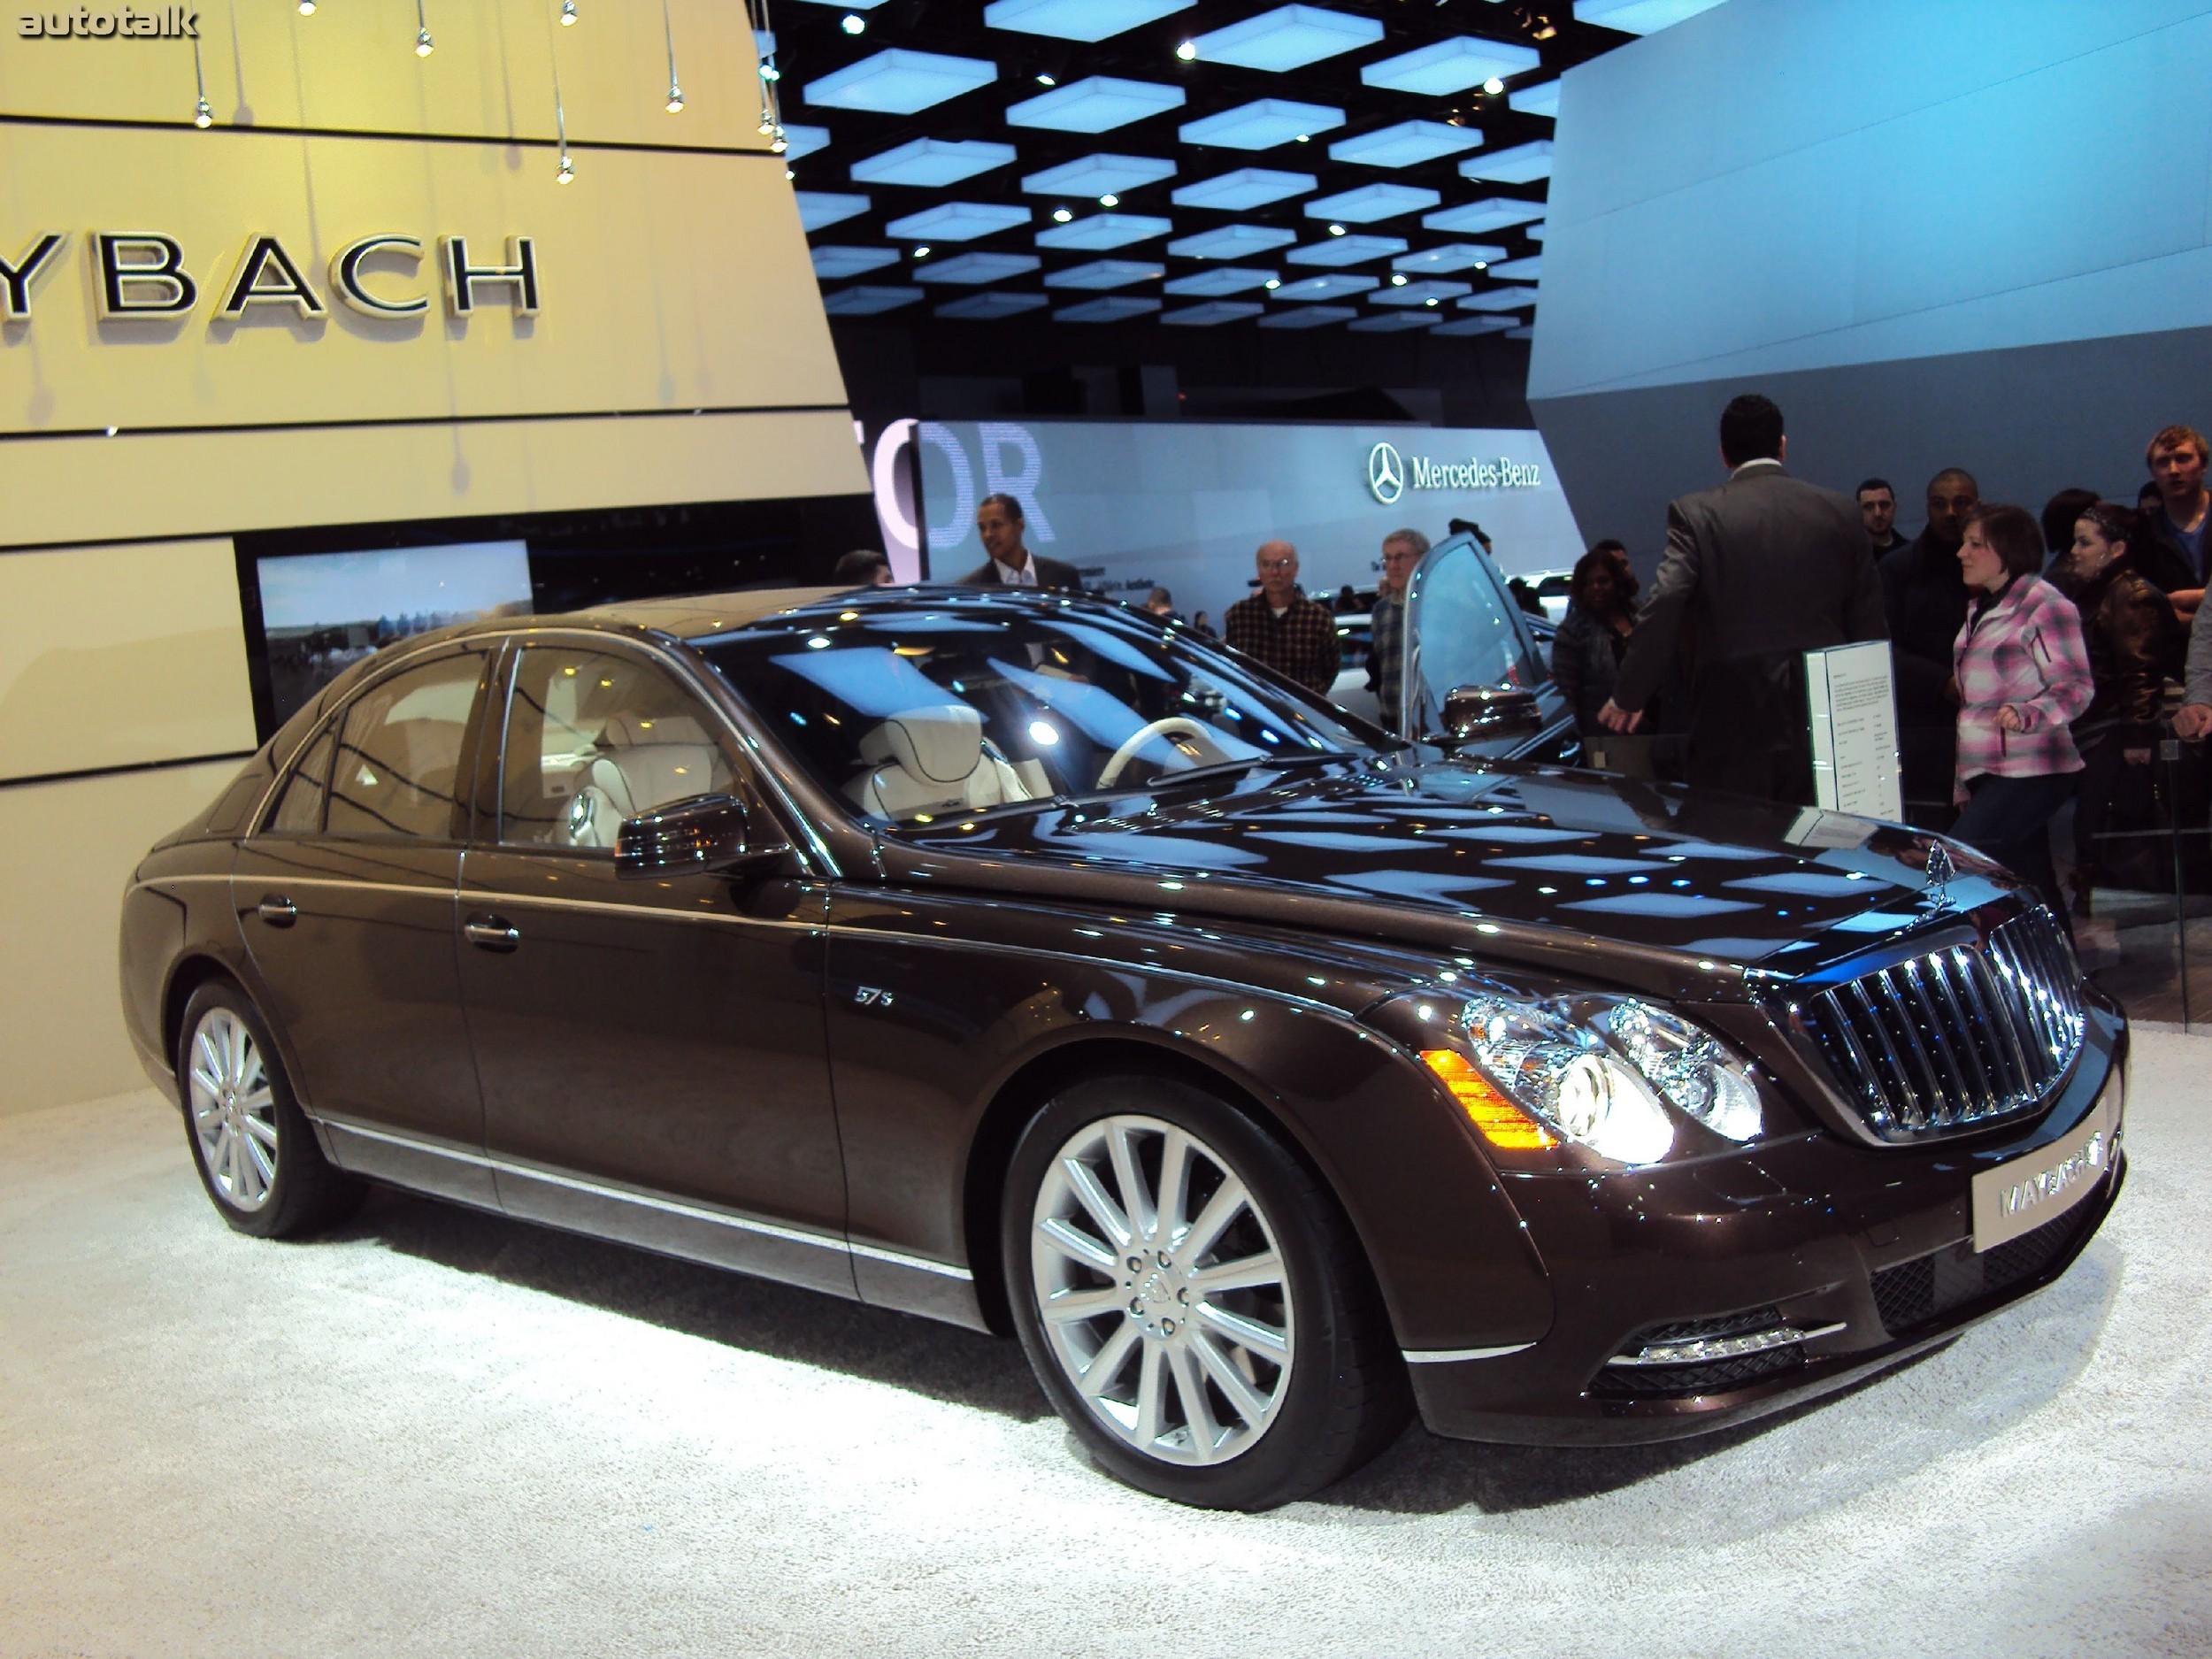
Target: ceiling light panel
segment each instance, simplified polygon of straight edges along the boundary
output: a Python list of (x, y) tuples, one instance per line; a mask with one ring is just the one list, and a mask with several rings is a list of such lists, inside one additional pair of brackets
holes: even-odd
[(1636, 35), (1653, 34), (1710, 9), (1721, 0), (1575, 0), (1573, 10), (1576, 20)]
[(1478, 155), (1459, 164), (1458, 172), (1470, 180), (1518, 184), (1532, 183), (1550, 177), (1553, 168), (1554, 140), (1539, 140), (1496, 151)]
[(1306, 173), (1256, 168), (1243, 168), (1177, 189), (1171, 197), (1176, 205), (1232, 211), (1244, 211), (1312, 191), (1317, 186), (1317, 177)]
[(1042, 262), (1034, 255), (980, 251), (971, 251), (940, 261), (924, 262), (914, 268), (914, 280), (924, 283), (979, 286), (1012, 279), (1036, 271)]
[(1546, 204), (1508, 198), (1490, 198), (1425, 216), (1421, 223), (1427, 228), (1451, 233), (1480, 234), (1540, 219), (1546, 213)]
[(1484, 142), (1481, 130), (1431, 121), (1410, 120), (1330, 145), (1332, 159), (1358, 165), (1394, 168), (1412, 165), (1477, 148)]
[(1379, 182), (1308, 202), (1302, 211), (1307, 218), (1365, 224), (1436, 207), (1442, 198), (1432, 189)]
[(1013, 162), (1018, 155), (1012, 145), (979, 141), (949, 142), (923, 137), (852, 165), (849, 174), (856, 182), (916, 187), (941, 188)]
[(804, 95), (808, 105), (896, 114), (910, 114), (992, 83), (998, 74), (995, 62), (891, 48), (805, 85)]
[(814, 247), (810, 252), (817, 280), (837, 280), (898, 263), (899, 252), (893, 249), (833, 244)]
[(1203, 271), (1164, 282), (1164, 293), (1184, 296), (1216, 296), (1262, 288), (1279, 274), (1272, 268), (1228, 266)]
[(1073, 160), (1024, 177), (1022, 186), (1024, 193), (1087, 197), (1122, 193), (1174, 176), (1176, 163), (1161, 158), (1102, 153)]
[(1339, 108), (1272, 98), (1257, 100), (1179, 127), (1178, 134), (1185, 142), (1251, 150), (1266, 149), (1343, 126), (1345, 112)]
[(1506, 249), (1490, 244), (1455, 242), (1404, 255), (1393, 260), (1393, 269), (1404, 273), (1443, 274), (1465, 270), (1506, 257)]
[(1171, 255), (1203, 259), (1226, 259), (1263, 255), (1296, 242), (1294, 232), (1248, 225), (1238, 224), (1221, 227), (1171, 242), (1166, 250)]
[(1011, 125), (1067, 132), (1091, 134), (1107, 131), (1183, 106), (1187, 94), (1179, 87), (1102, 76), (1093, 76), (1010, 106), (1004, 118)]
[(1371, 296), (1372, 303), (1396, 307), (1419, 307), (1427, 305), (1432, 300), (1440, 303), (1463, 296), (1472, 291), (1469, 283), (1440, 280), (1425, 280), (1400, 287), (1380, 288)]
[(1509, 107), (1519, 112), (1554, 119), (1557, 116), (1560, 82), (1556, 79), (1514, 90), (1509, 96)]
[(1350, 320), (1359, 314), (1355, 308), (1317, 304), (1295, 307), (1263, 317), (1256, 326), (1263, 328), (1302, 329), (1332, 325)]
[(1310, 302), (1337, 299), (1367, 292), (1379, 286), (1376, 278), (1344, 273), (1334, 273), (1311, 277), (1286, 283), (1273, 292), (1277, 301)]
[(1494, 265), (1490, 268), (1490, 275), (1522, 281), (1535, 281), (1540, 280), (1542, 273), (1542, 258), (1540, 255), (1525, 257)]
[(1169, 219), (1131, 214), (1102, 213), (1039, 232), (1035, 240), (1039, 247), (1059, 250), (1107, 250), (1169, 234), (1173, 226)]
[(1255, 70), (1282, 73), (1373, 43), (1383, 37), (1383, 26), (1378, 21), (1301, 4), (1290, 4), (1252, 17), (1233, 26), (1196, 36), (1191, 42), (1198, 61), (1227, 64)]
[(1046, 288), (1065, 288), (1083, 289), (1110, 289), (1161, 278), (1165, 271), (1160, 264), (1127, 260), (1101, 260), (1048, 273), (1043, 281)]
[(917, 287), (882, 287), (863, 286), (833, 290), (823, 296), (823, 307), (826, 312), (834, 315), (872, 315), (891, 311), (913, 303), (924, 297), (924, 290)]
[(1540, 55), (1533, 49), (1517, 44), (1461, 36), (1363, 66), (1360, 80), (1368, 86), (1425, 96), (1442, 96), (1466, 90), (1494, 78), (1504, 79), (1540, 66)]
[(1524, 227), (1522, 234), (1529, 239), (1540, 244), (1546, 240), (1547, 220), (1540, 219), (1529, 224)]
[(1033, 216), (1029, 208), (1006, 204), (948, 202), (888, 222), (884, 228), (888, 235), (922, 242), (960, 242), (972, 240), (1027, 224)]
[(870, 211), (872, 199), (864, 195), (799, 191), (795, 194), (803, 228), (810, 233)]
[(1398, 332), (1434, 326), (1440, 319), (1425, 311), (1390, 312), (1364, 316), (1350, 323), (1348, 331), (1379, 333)]
[(1456, 319), (1439, 325), (1434, 331), (1437, 334), (1458, 337), (1505, 332), (1516, 326), (1513, 319), (1504, 316), (1479, 315)]
[(1056, 320), (1087, 323), (1110, 323), (1160, 311), (1162, 303), (1159, 300), (1130, 296), (1117, 296), (1100, 299), (1059, 309), (1054, 312)]
[(1533, 323), (1507, 329), (1501, 337), (1509, 340), (1532, 341), (1534, 334)]
[(1502, 287), (1472, 294), (1458, 302), (1459, 310), (1497, 311), (1516, 310), (1534, 304), (1538, 297), (1538, 289), (1532, 287)]
[(1283, 257), (1287, 263), (1310, 266), (1348, 266), (1404, 252), (1408, 243), (1402, 238), (1348, 234), (1294, 249)]
[(985, 292), (968, 296), (936, 307), (933, 313), (939, 317), (975, 320), (992, 320), (1042, 308), (1050, 302), (1043, 295), (1010, 292)]
[(793, 124), (782, 128), (787, 145), (784, 158), (787, 165), (827, 147), (831, 138), (829, 130), (824, 127)]
[(984, 21), (988, 27), (1087, 42), (1096, 42), (1190, 8), (1196, 0), (995, 0), (984, 8)]
[(1249, 302), (1217, 301), (1165, 312), (1159, 318), (1163, 326), (1210, 326), (1261, 315), (1266, 308), (1262, 304)]

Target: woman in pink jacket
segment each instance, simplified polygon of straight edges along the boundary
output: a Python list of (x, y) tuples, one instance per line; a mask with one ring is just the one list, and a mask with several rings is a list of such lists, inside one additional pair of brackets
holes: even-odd
[(2078, 612), (2070, 602), (2037, 573), (2045, 552), (2036, 518), (2017, 506), (1984, 504), (1969, 518), (1958, 557), (1972, 603), (1954, 647), (1955, 684), (1960, 703), (1954, 795), (1962, 810), (1950, 833), (2030, 880), (2061, 919), (2068, 915), (2051, 859), (2049, 821), (2071, 796), (2084, 764), (2069, 728), (2093, 700), (2093, 683)]

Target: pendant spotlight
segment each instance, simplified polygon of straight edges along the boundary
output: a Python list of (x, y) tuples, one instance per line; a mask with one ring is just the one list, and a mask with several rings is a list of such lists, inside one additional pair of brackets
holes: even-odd
[(303, 17), (313, 15), (317, 8), (316, 0), (298, 0), (297, 12)]
[(206, 129), (212, 126), (213, 112), (206, 93), (203, 64), (198, 39), (196, 35), (193, 39), (193, 48), (196, 95), (193, 121), (196, 128)]
[(672, 26), (667, 0), (664, 0), (664, 27), (668, 60), (669, 81), (665, 107), (670, 114), (680, 112), (685, 106), (685, 99), (679, 82), (672, 38)]
[[(551, 53), (552, 85), (555, 104), (557, 153), (556, 184), (565, 186), (573, 181), (575, 170), (566, 141), (564, 98), (559, 80), (557, 52)], [(573, 0), (565, 0), (560, 19), (564, 26), (572, 23)], [(549, 47), (555, 43), (549, 38)]]
[(576, 0), (562, 0), (559, 16), (559, 22), (562, 27), (572, 27), (579, 19)]
[(424, 0), (417, 0), (419, 28), (415, 42), (415, 52), (419, 57), (428, 57), (434, 49), (433, 36), (427, 27), (424, 10)]
[(841, 27), (847, 35), (856, 36), (864, 33), (867, 27), (865, 19), (856, 13), (847, 13), (841, 20)]

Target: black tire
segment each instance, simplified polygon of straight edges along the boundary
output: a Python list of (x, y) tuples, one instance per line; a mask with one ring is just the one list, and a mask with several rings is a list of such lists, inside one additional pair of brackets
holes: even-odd
[[(194, 992), (180, 1023), (176, 1072), (186, 1133), (196, 1170), (218, 1212), (236, 1231), (265, 1239), (299, 1236), (342, 1220), (359, 1206), (365, 1187), (329, 1163), (298, 1105), (265, 1022), (246, 991), (229, 979), (212, 979)], [(240, 1033), (251, 1047), (237, 1051), (246, 1062), (246, 1087), (227, 1092), (217, 1084), (228, 1065), (224, 1040)], [(261, 1098), (250, 1086), (256, 1071), (267, 1089), (265, 1105), (253, 1110), (246, 1103)], [(264, 1129), (273, 1133), (273, 1148), (264, 1136)]]
[[(1066, 1088), (1041, 1109), (1024, 1131), (1010, 1158), (1002, 1214), (1002, 1258), (1014, 1324), (1041, 1386), (1064, 1419), (1105, 1471), (1137, 1488), (1198, 1507), (1259, 1510), (1305, 1497), (1366, 1463), (1398, 1434), (1411, 1411), (1407, 1376), (1363, 1252), (1333, 1195), (1254, 1118), (1215, 1094), (1172, 1078), (1137, 1074), (1092, 1079)], [(1194, 1139), (1181, 1240), (1202, 1234), (1206, 1194), (1240, 1181), (1250, 1202), (1221, 1235), (1175, 1263), (1172, 1246), (1148, 1251), (1133, 1241), (1113, 1252), (1112, 1271), (1049, 1246), (1032, 1256), (1046, 1225), (1064, 1219), (1102, 1246), (1107, 1232), (1087, 1208), (1076, 1214), (1064, 1152), (1109, 1159), (1117, 1133), (1128, 1163), (1157, 1194), (1172, 1129)], [(1282, 1272), (1261, 1288), (1187, 1295), (1199, 1274), (1264, 1258), (1268, 1240)], [(1286, 1334), (1280, 1370), (1223, 1330), (1221, 1310), (1258, 1333)], [(1234, 1357), (1249, 1401), (1269, 1402), (1258, 1428), (1222, 1385), (1222, 1357)], [(1147, 1440), (1144, 1401), (1148, 1367), (1157, 1368), (1152, 1426), (1171, 1425)], [(1206, 1445), (1236, 1446), (1195, 1463), (1200, 1423), (1221, 1432)], [(1171, 1351), (1178, 1317), (1183, 1342), (1211, 1348), (1178, 1362)], [(1089, 1369), (1100, 1370), (1099, 1405), (1086, 1397)], [(1205, 1402), (1194, 1421), (1187, 1375)], [(1073, 1316), (1087, 1297), (1102, 1304), (1095, 1315)], [(1050, 1294), (1062, 1316), (1048, 1322), (1042, 1302)], [(1089, 1368), (1078, 1369), (1074, 1349), (1088, 1347)], [(1104, 1166), (1123, 1204), (1119, 1171)], [(1070, 1274), (1081, 1281), (1045, 1286)]]

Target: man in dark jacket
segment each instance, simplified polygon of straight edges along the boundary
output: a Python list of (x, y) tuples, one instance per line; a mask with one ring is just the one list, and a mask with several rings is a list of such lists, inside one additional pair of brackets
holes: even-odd
[(1025, 547), (1025, 517), (1012, 495), (995, 493), (985, 497), (977, 509), (978, 533), (988, 557), (984, 564), (959, 579), (962, 585), (1040, 588), (1079, 593), (1083, 591), (1079, 574), (1071, 565), (1033, 555)]
[(1720, 422), (1720, 449), (1731, 477), (1719, 488), (1679, 498), (1669, 508), (1667, 549), (1601, 721), (1611, 731), (1633, 731), (1671, 660), (1686, 618), (1695, 629), (1696, 656), (1691, 690), (1688, 779), (1694, 784), (1811, 805), (1815, 797), (1802, 654), (1807, 650), (1886, 637), (1880, 587), (1857, 505), (1847, 497), (1792, 478), (1782, 469), (1787, 446), (1781, 411), (1765, 397), (1748, 394), (1731, 402)]
[(1929, 480), (1926, 526), (1916, 540), (1886, 556), (1878, 565), (1893, 657), (1904, 803), (1909, 820), (1929, 827), (1944, 828), (1951, 820), (1957, 710), (1949, 695), (1956, 638), (1966, 618), (1970, 601), (1958, 556), (1967, 518), (1979, 503), (1978, 482), (1962, 469), (1949, 467)]

